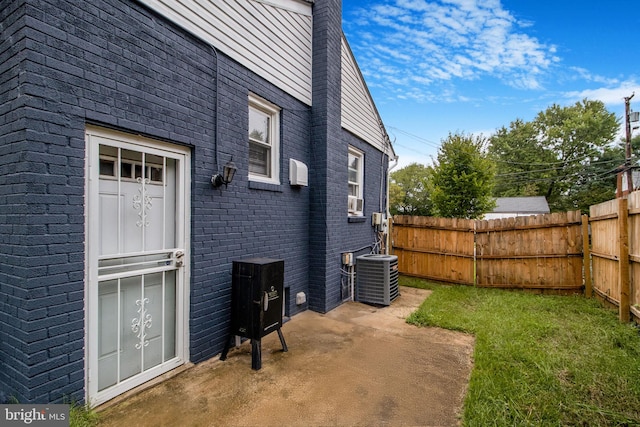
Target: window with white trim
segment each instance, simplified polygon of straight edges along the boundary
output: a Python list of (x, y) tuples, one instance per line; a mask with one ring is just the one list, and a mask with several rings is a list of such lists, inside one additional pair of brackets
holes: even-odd
[(258, 181), (269, 183), (279, 184), (279, 150), (280, 140), (279, 123), (280, 109), (267, 101), (251, 94), (249, 96), (249, 125), (248, 129), (249, 147), (249, 180)]
[(348, 214), (355, 216), (363, 216), (363, 185), (364, 153), (352, 147), (349, 147), (348, 156), (348, 186), (349, 190), (348, 197)]

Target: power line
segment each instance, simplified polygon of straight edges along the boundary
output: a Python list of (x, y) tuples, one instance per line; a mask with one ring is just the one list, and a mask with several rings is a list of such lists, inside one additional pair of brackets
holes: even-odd
[[(557, 171), (561, 171), (570, 166), (575, 166), (573, 165), (568, 165), (564, 167), (559, 167), (539, 169), (523, 170), (515, 172), (511, 172), (502, 174), (497, 174), (496, 177), (505, 177), (522, 175), (539, 173), (546, 172)], [(592, 162), (587, 165), (578, 165), (581, 166), (604, 165), (610, 163), (619, 163), (620, 161), (616, 159), (609, 160)]]
[(572, 178), (580, 178), (578, 177), (588, 178), (590, 182), (604, 182), (616, 173), (616, 169), (611, 170), (605, 171), (591, 176), (587, 175), (586, 176), (580, 172), (571, 173), (561, 177), (555, 176), (556, 177), (533, 178), (520, 177), (515, 179), (516, 180), (512, 179), (507, 182), (510, 186), (517, 186), (527, 184), (538, 183), (542, 183), (565, 180)]
[[(495, 162), (499, 163), (503, 163), (515, 165), (532, 165), (547, 166), (555, 164), (562, 164), (567, 162), (567, 160), (560, 160), (552, 162), (535, 163), (533, 162), (521, 162), (511, 161), (499, 159), (494, 159)], [(592, 152), (584, 155), (584, 156), (569, 160), (572, 162), (580, 161), (589, 159), (593, 155), (600, 155), (604, 153), (592, 150)], [(609, 161), (614, 161), (613, 159)], [(621, 161), (620, 159), (616, 161)]]
[(392, 129), (399, 133), (400, 133), (404, 135), (409, 136), (426, 145), (428, 145), (432, 147), (439, 148), (441, 144), (416, 135), (403, 130), (393, 126), (387, 126), (387, 129)]
[[(497, 178), (508, 177), (516, 177), (520, 175), (532, 174), (546, 172), (562, 171), (564, 167), (571, 166), (575, 164), (588, 159), (593, 155), (603, 154), (597, 151), (593, 151), (592, 153), (586, 154), (582, 157), (570, 160), (567, 165), (567, 160), (541, 163), (523, 162), (516, 162), (499, 159), (493, 159), (494, 162), (504, 164), (519, 166), (545, 166), (548, 168), (536, 169), (525, 171), (514, 172), (496, 175)], [(441, 144), (432, 141), (401, 129), (394, 126), (387, 126), (387, 129), (392, 129), (401, 134), (408, 136), (429, 147), (440, 148)], [(434, 154), (422, 151), (413, 147), (398, 143), (397, 140), (393, 142), (395, 146), (400, 147), (426, 157), (432, 157)], [(610, 159), (601, 161), (589, 162), (589, 165), (595, 165), (611, 163), (619, 163), (624, 159)], [(556, 179), (558, 178), (541, 178), (536, 180), (545, 180)], [(548, 167), (554, 165), (563, 165), (563, 167)]]
[(407, 146), (396, 142), (394, 142), (394, 146), (399, 147), (401, 147), (414, 152), (421, 155), (425, 156), (429, 156), (431, 154), (428, 154), (422, 151), (416, 149), (412, 147)]

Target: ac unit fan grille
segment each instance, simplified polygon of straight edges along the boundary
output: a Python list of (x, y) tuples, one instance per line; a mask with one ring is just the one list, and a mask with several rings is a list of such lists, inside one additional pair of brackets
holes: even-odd
[(373, 304), (388, 305), (399, 296), (397, 256), (393, 255), (378, 255), (372, 254), (360, 256), (356, 258), (356, 300)]

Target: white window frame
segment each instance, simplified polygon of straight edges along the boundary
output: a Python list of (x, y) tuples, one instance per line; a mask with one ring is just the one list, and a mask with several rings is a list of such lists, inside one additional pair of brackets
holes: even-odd
[[(363, 216), (364, 196), (364, 152), (350, 146), (348, 150), (348, 185), (357, 185), (357, 195), (351, 195), (350, 188), (348, 192), (348, 216)], [(356, 171), (357, 181), (353, 181), (349, 180), (350, 165), (349, 158), (353, 156), (359, 159), (358, 163), (359, 167)]]
[(271, 172), (267, 175), (253, 173), (249, 171), (249, 180), (273, 184), (280, 184), (280, 113), (281, 109), (277, 106), (253, 94), (249, 94), (249, 111), (254, 110), (268, 116), (269, 120), (268, 138), (269, 144), (265, 144), (259, 141), (251, 141), (247, 134), (249, 144), (254, 143), (268, 145), (271, 154), (267, 160), (269, 163), (268, 168)]

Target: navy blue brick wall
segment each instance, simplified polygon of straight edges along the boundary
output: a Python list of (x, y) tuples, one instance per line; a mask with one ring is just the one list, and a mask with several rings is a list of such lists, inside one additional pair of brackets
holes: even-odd
[[(325, 313), (342, 303), (341, 286), (341, 253), (371, 246), (377, 240), (370, 219), (372, 212), (380, 212), (380, 194), (386, 197), (385, 181), (388, 159), (378, 150), (341, 128), (341, 96), (340, 85), (334, 83), (341, 79), (341, 0), (328, 0), (314, 3), (314, 18), (313, 51), (314, 74), (312, 120), (311, 183), (310, 187), (311, 195), (310, 239), (311, 243), (309, 291), (311, 309)], [(348, 148), (350, 144), (365, 153), (364, 222), (349, 222), (347, 209), (348, 181)], [(368, 248), (355, 254), (368, 253)]]
[[(321, 0), (314, 3), (314, 108), (307, 106), (131, 0), (90, 0), (82, 2), (55, 0), (0, 1), (0, 228), (0, 401), (11, 395), (23, 402), (54, 402), (84, 399), (85, 252), (84, 196), (85, 170), (85, 127), (89, 123), (154, 137), (192, 148), (190, 328), (190, 361), (199, 362), (220, 353), (226, 338), (229, 319), (232, 261), (258, 256), (285, 259), (286, 308), (291, 316), (307, 308), (325, 312), (340, 304), (340, 253), (373, 243), (371, 222), (349, 223), (347, 217), (347, 151), (350, 143), (365, 152), (365, 215), (378, 210), (381, 153), (340, 128), (340, 73), (341, 1)], [(248, 180), (248, 97), (251, 92), (281, 107), (280, 185), (257, 184)], [(232, 157), (239, 170), (229, 188), (212, 189), (209, 178)], [(288, 182), (290, 157), (309, 164), (310, 187), (291, 187)], [(308, 293), (308, 304), (296, 306), (295, 294)]]
[(386, 199), (386, 180), (388, 164), (387, 156), (347, 131), (344, 131), (344, 137), (350, 145), (356, 148), (364, 153), (364, 204), (363, 221), (350, 221), (346, 218), (343, 227), (343, 238), (340, 252), (355, 252), (355, 256), (370, 253), (379, 237), (371, 222), (372, 213), (377, 212), (385, 213)]
[[(188, 34), (134, 2), (123, 0), (94, 0), (82, 2), (26, 0), (0, 3), (0, 28), (2, 32), (0, 80), (0, 237), (2, 269), (0, 273), (0, 399), (11, 395), (23, 402), (60, 402), (63, 398), (84, 399), (84, 147), (84, 130), (88, 122), (186, 145), (192, 149), (192, 204), (190, 338), (191, 361), (198, 362), (221, 352), (228, 326), (232, 261), (249, 256), (266, 256), (285, 259), (285, 286), (291, 290), (288, 310), (292, 315), (308, 307), (295, 305), (293, 298), (297, 292), (308, 292), (309, 224), (309, 188), (292, 188), (288, 183), (289, 157), (310, 164), (310, 109)], [(253, 189), (247, 178), (248, 165), (247, 124), (249, 91), (281, 107), (281, 185)], [(209, 180), (215, 171), (216, 133), (219, 166), (232, 156), (239, 170), (227, 189), (213, 190)], [(216, 104), (220, 107), (216, 121)]]
[(24, 375), (13, 367), (16, 363), (16, 354), (21, 349), (11, 345), (9, 341), (13, 335), (19, 333), (20, 321), (18, 310), (26, 296), (27, 291), (18, 286), (29, 272), (27, 268), (16, 265), (21, 256), (13, 254), (14, 242), (14, 228), (19, 228), (19, 214), (13, 214), (14, 209), (20, 208), (15, 196), (22, 184), (12, 176), (16, 173), (20, 157), (19, 145), (23, 138), (19, 123), (23, 119), (17, 110), (24, 100), (18, 100), (20, 73), (20, 65), (26, 56), (21, 25), (24, 18), (24, 9), (21, 1), (10, 2), (4, 0), (0, 2), (0, 403), (4, 403), (8, 398), (6, 386), (13, 378)]
[[(192, 313), (202, 313), (206, 319), (198, 329), (192, 325), (191, 359), (196, 362), (209, 358), (220, 352), (227, 336), (231, 282), (231, 265), (233, 261), (255, 256), (285, 259), (285, 287), (289, 289), (288, 312), (292, 315), (308, 307), (295, 305), (295, 293), (300, 292), (308, 293), (308, 267), (309, 189), (289, 186), (289, 159), (293, 158), (309, 164), (309, 125), (310, 109), (306, 106), (232, 61), (221, 61), (219, 66), (220, 104), (219, 133), (219, 154), (218, 164), (220, 168), (232, 158), (238, 169), (232, 183), (225, 189), (212, 190), (206, 185), (202, 197), (194, 197), (195, 203), (202, 205), (203, 213), (193, 220), (194, 231), (192, 238), (194, 246), (203, 248), (194, 260), (194, 270), (206, 269), (206, 273), (192, 280)], [(257, 95), (281, 108), (280, 185), (257, 184), (248, 180), (248, 98), (250, 93)], [(208, 166), (209, 178), (214, 171)], [(200, 230), (211, 230), (201, 235)], [(196, 322), (197, 315), (191, 317)]]
[(46, 76), (31, 74), (45, 58), (32, 49), (40, 35), (33, 31), (29, 2), (5, 2), (0, 9), (0, 28), (2, 32), (0, 51), (0, 94), (0, 221), (3, 225), (0, 231), (1, 258), (0, 285), (0, 400), (12, 396), (21, 401), (56, 401), (65, 396), (70, 399), (83, 397), (78, 393), (84, 382), (83, 377), (71, 373), (82, 372), (84, 366), (83, 355), (83, 312), (84, 225), (83, 220), (84, 168), (83, 133), (74, 133), (73, 124), (82, 124), (83, 120), (63, 113), (69, 111), (56, 97), (57, 88), (54, 84), (34, 96), (33, 86), (46, 84)]
[(310, 237), (312, 252), (309, 262), (310, 273), (309, 290), (310, 295), (309, 303), (311, 309), (325, 313), (340, 304), (340, 263), (336, 256), (341, 246), (343, 228), (346, 218), (347, 194), (347, 163), (348, 143), (342, 138), (341, 119), (341, 89), (339, 84), (341, 77), (341, 0), (327, 0), (314, 3), (313, 49), (313, 71), (312, 143), (310, 176), (311, 198)]

